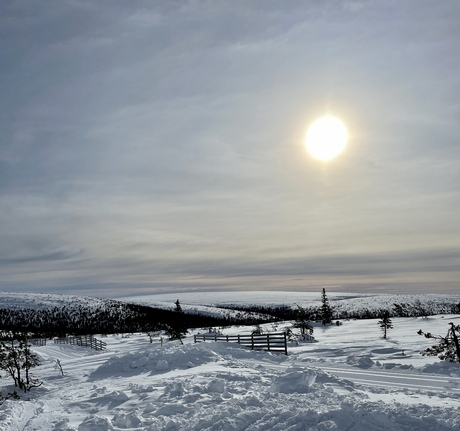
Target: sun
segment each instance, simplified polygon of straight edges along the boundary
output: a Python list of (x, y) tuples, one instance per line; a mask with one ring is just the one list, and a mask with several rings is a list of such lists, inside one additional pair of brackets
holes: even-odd
[(313, 122), (308, 129), (305, 142), (308, 152), (313, 158), (324, 161), (328, 161), (334, 158), (342, 152), (346, 145), (348, 137), (347, 129), (341, 120), (332, 116), (324, 116)]

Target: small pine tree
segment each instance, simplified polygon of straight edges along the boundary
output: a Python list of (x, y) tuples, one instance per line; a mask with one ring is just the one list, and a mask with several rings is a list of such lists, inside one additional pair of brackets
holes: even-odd
[(385, 311), (378, 323), (384, 334), (382, 338), (387, 339), (387, 332), (388, 330), (393, 328), (392, 322), (388, 311)]
[(460, 363), (460, 344), (459, 340), (460, 336), (460, 325), (454, 325), (451, 321), (450, 326), (446, 336), (444, 337), (438, 335), (434, 335), (430, 333), (426, 333), (420, 330), (417, 333), (426, 337), (438, 340), (439, 344), (431, 347), (421, 352), (422, 355), (437, 356), (442, 360), (446, 360), (450, 362), (456, 362)]
[(294, 327), (299, 329), (301, 336), (303, 340), (312, 340), (313, 328), (310, 324), (310, 316), (306, 309), (298, 305), (297, 304), (298, 309), (296, 311), (295, 316), (296, 316), (295, 320)]
[(329, 303), (329, 301), (326, 294), (325, 288), (323, 288), (322, 293), (322, 302), (321, 313), (322, 323), (323, 325), (327, 325), (332, 323), (333, 313), (332, 308)]
[[(175, 320), (173, 324), (166, 326), (165, 333), (169, 336), (170, 340), (179, 340), (183, 344), (182, 338), (186, 335), (188, 331), (184, 324), (181, 316), (178, 316)], [(175, 312), (179, 315), (183, 314), (183, 310), (178, 299), (175, 303)]]

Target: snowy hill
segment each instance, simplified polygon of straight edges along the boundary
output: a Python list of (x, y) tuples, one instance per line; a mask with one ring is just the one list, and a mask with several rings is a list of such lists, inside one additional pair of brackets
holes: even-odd
[[(119, 298), (121, 300), (146, 305), (162, 307), (172, 307), (176, 299), (180, 299), (184, 310), (194, 310), (218, 313), (219, 307), (232, 308), (258, 306), (275, 307), (284, 305), (293, 307), (297, 304), (303, 307), (321, 307), (321, 293), (301, 292), (255, 291), (250, 292), (204, 292), (164, 294)], [(435, 314), (451, 312), (453, 306), (460, 305), (460, 295), (414, 294), (408, 295), (364, 294), (328, 292), (327, 295), (337, 314), (355, 315), (366, 310), (373, 313), (383, 310), (391, 310), (394, 304), (405, 304), (411, 307), (423, 307), (432, 311), (430, 314)]]
[[(191, 332), (182, 345), (178, 341), (160, 343), (159, 337), (151, 344), (146, 334), (134, 334), (127, 338), (117, 335), (101, 337), (107, 344), (107, 351), (96, 352), (83, 347), (49, 343), (45, 346), (33, 347), (43, 364), (32, 372), (45, 383), (20, 400), (7, 400), (0, 408), (0, 431), (34, 430), (67, 431), (119, 431), (124, 430), (263, 431), (267, 430), (348, 431), (449, 431), (460, 431), (460, 364), (442, 362), (434, 357), (421, 356), (420, 351), (433, 343), (417, 334), (418, 329), (441, 334), (446, 333), (449, 322), (460, 323), (460, 314), (420, 318), (394, 318), (388, 339), (384, 340), (376, 319), (347, 320), (340, 326), (315, 326), (315, 342), (290, 342), (288, 355), (248, 350), (236, 344), (210, 342), (194, 344)], [(238, 300), (216, 293), (200, 297), (182, 294), (178, 296), (185, 307), (213, 307), (226, 304), (291, 304), (319, 300), (319, 295), (267, 292), (263, 297), (258, 293), (238, 294)], [(360, 300), (367, 307), (373, 304), (379, 307), (396, 302), (394, 297), (374, 295), (330, 295), (331, 303), (356, 304)], [(401, 303), (412, 301), (458, 301), (459, 297), (436, 296), (424, 297), (398, 297)], [(143, 298), (152, 303), (173, 304), (177, 295)], [(263, 325), (264, 331), (279, 331), (291, 326), (290, 321)], [(222, 331), (228, 334), (251, 332), (252, 327), (228, 327)], [(4, 391), (13, 389), (3, 377), (0, 381)], [(62, 364), (64, 376), (54, 367), (57, 358)], [(141, 299), (125, 298), (133, 302)], [(28, 295), (29, 303), (35, 299)]]
[[(204, 314), (212, 316), (222, 316), (228, 314), (232, 308), (248, 307), (257, 305), (268, 306), (279, 306), (283, 305), (295, 307), (297, 303), (304, 307), (319, 307), (321, 303), (320, 293), (307, 292), (247, 291), (242, 292), (203, 292), (162, 294), (121, 297), (116, 300), (112, 299), (60, 294), (47, 294), (0, 292), (0, 308), (20, 309), (25, 308), (37, 309), (65, 308), (77, 308), (83, 306), (90, 309), (99, 310), (110, 306), (124, 304), (138, 304), (172, 311), (176, 300), (179, 298), (184, 311)], [(367, 294), (327, 292), (331, 304), (337, 312), (345, 312), (352, 314), (363, 310), (376, 311), (384, 309), (390, 309), (396, 304), (406, 304), (412, 306), (423, 306), (433, 310), (433, 314), (446, 313), (453, 306), (460, 304), (460, 295), (417, 294), (405, 295)]]
[[(109, 299), (60, 295), (7, 293), (3, 292), (0, 296), (0, 328), (4, 329), (26, 331), (49, 336), (72, 334), (115, 333), (143, 332), (161, 329), (168, 325), (173, 325), (177, 319), (177, 315), (167, 308), (147, 306)], [(212, 313), (204, 314), (195, 313), (182, 315), (181, 319), (187, 327), (217, 326), (229, 323), (229, 319), (221, 317), (221, 312), (213, 316)]]
[[(347, 321), (340, 327), (316, 328), (315, 335), (317, 342), (290, 346), (288, 356), (248, 350), (234, 344), (218, 343), (193, 344), (193, 338), (187, 337), (184, 345), (174, 342), (150, 344), (146, 335), (136, 335), (126, 339), (116, 336), (105, 337), (108, 347), (106, 352), (92, 352), (82, 347), (52, 344), (35, 348), (44, 364), (33, 373), (45, 383), (21, 401), (7, 400), (0, 410), (0, 431), (34, 430), (66, 431), (177, 430), (209, 431), (214, 430), (300, 430), (323, 431), (327, 430), (352, 431), (386, 430), (451, 431), (460, 430), (460, 369), (458, 364), (441, 363), (435, 358), (423, 357), (418, 352), (428, 341), (414, 333), (420, 328), (443, 333), (449, 320), (460, 322), (460, 316), (438, 316), (430, 319), (414, 318), (396, 319), (389, 340), (383, 340), (375, 320)], [(54, 359), (60, 359), (64, 370), (64, 377), (54, 368)]]
[(96, 309), (103, 307), (113, 300), (92, 297), (72, 295), (58, 294), (23, 293), (11, 292), (0, 292), (0, 306), (3, 308), (20, 309), (24, 308), (43, 309), (50, 309), (56, 307), (76, 307), (80, 305)]

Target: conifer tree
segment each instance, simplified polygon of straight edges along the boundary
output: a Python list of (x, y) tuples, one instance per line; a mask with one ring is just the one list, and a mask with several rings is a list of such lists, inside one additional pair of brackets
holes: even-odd
[(393, 328), (392, 322), (388, 311), (385, 311), (382, 316), (378, 323), (384, 334), (383, 337), (385, 340), (387, 337), (387, 332), (388, 330)]
[(302, 306), (297, 305), (298, 309), (296, 311), (296, 316), (295, 320), (294, 327), (299, 329), (301, 336), (303, 340), (312, 340), (313, 328), (310, 324), (310, 315), (305, 308), (301, 307)]
[(175, 303), (175, 311), (177, 315), (176, 319), (174, 319), (174, 322), (166, 326), (165, 333), (169, 336), (170, 340), (179, 340), (183, 345), (182, 339), (188, 332), (185, 326), (183, 316), (183, 311), (178, 298)]
[(332, 323), (333, 313), (326, 294), (325, 288), (323, 288), (322, 291), (322, 302), (321, 313), (322, 323), (323, 325), (327, 325)]
[(422, 355), (437, 356), (442, 360), (446, 360), (450, 362), (460, 362), (460, 325), (455, 325), (451, 322), (449, 322), (450, 327), (445, 337), (438, 335), (434, 335), (430, 333), (426, 333), (420, 330), (417, 333), (426, 337), (438, 340), (439, 344), (433, 346), (421, 352)]

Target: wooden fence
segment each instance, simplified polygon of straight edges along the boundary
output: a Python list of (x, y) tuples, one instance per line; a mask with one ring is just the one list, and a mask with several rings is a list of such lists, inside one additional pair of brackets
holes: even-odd
[(71, 336), (60, 338), (55, 338), (54, 341), (55, 344), (69, 344), (87, 347), (99, 351), (106, 349), (106, 343), (96, 338), (91, 335), (86, 335), (84, 336)]
[(232, 342), (240, 344), (251, 349), (264, 350), (278, 352), (284, 352), (287, 356), (287, 339), (285, 331), (280, 333), (254, 334), (224, 335), (215, 333), (199, 334), (194, 336), (195, 343), (203, 341), (209, 341)]
[(46, 346), (47, 340), (46, 338), (32, 338), (28, 340), (31, 345), (36, 346)]

